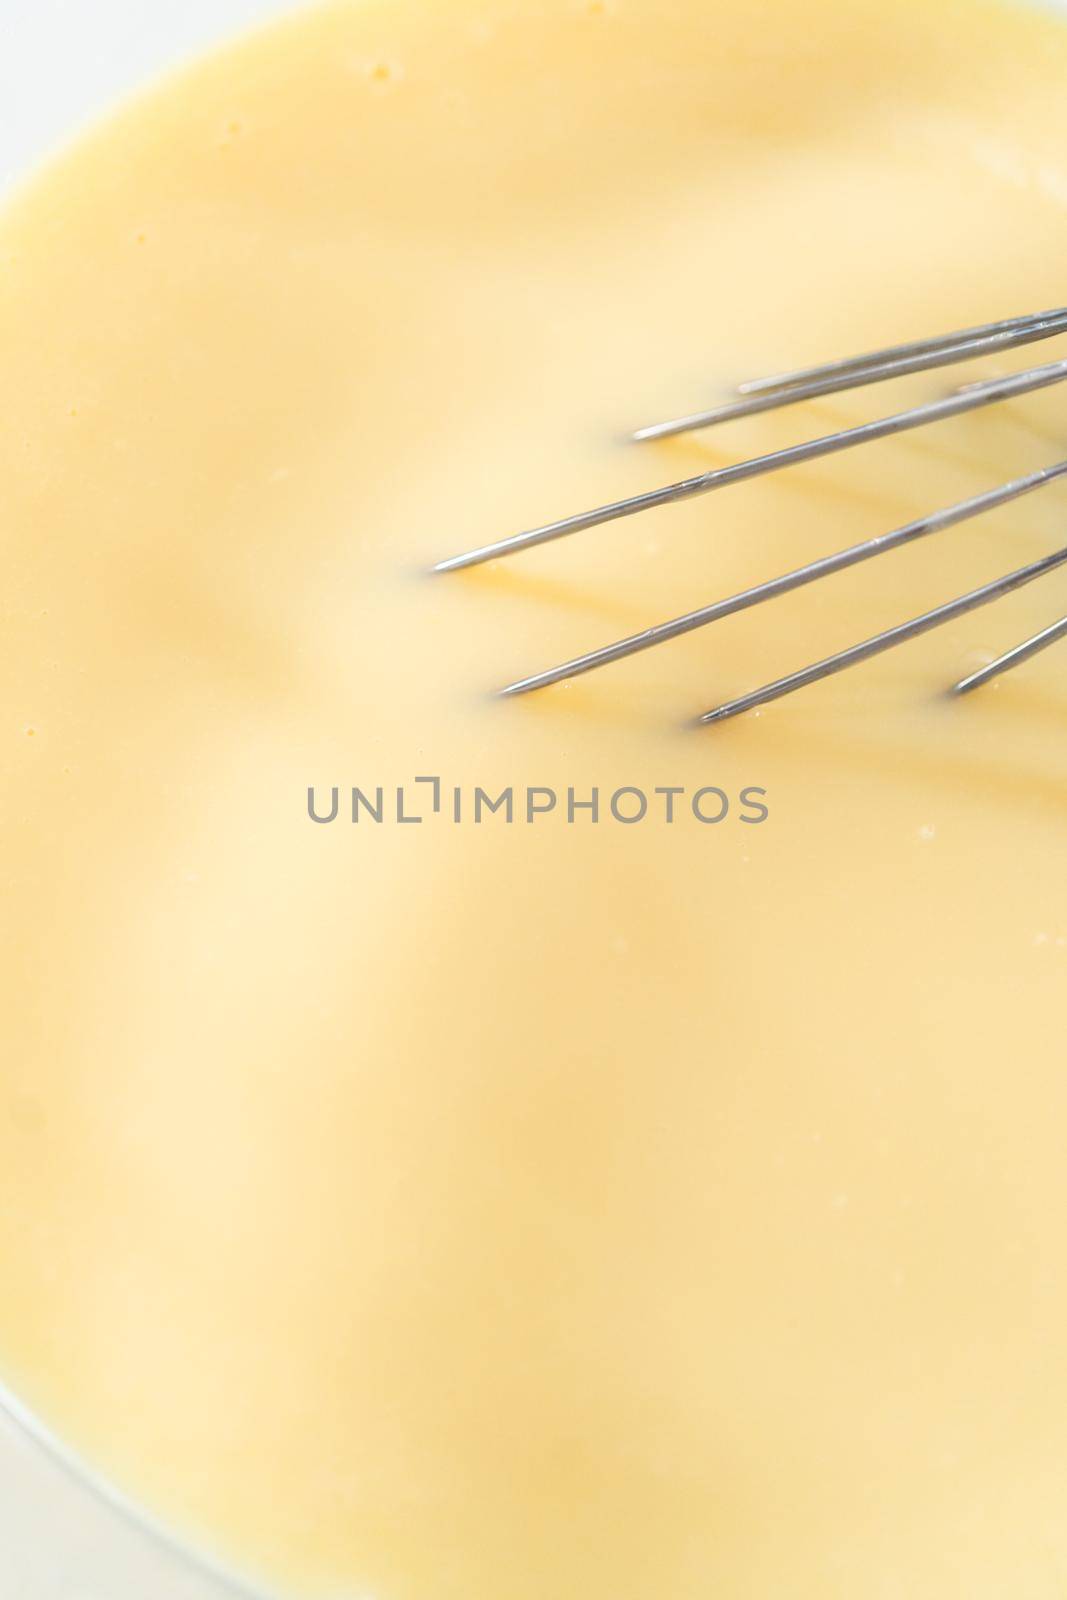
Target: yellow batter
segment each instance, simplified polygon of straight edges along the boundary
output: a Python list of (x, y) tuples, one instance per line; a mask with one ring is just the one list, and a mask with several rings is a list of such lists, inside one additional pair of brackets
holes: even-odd
[[(1063, 388), (446, 578), (425, 568), (462, 547), (942, 392), (944, 373), (658, 445), (626, 445), (626, 429), (713, 402), (738, 378), (1067, 300), (1067, 29), (1050, 14), (957, 0), (367, 0), (317, 8), (219, 55), (131, 107), (25, 189), (0, 223), (0, 825), (0, 1375), (81, 1453), (183, 1535), (290, 1596), (427, 1600), (1054, 1600), (1067, 1587), (1067, 1084), (1062, 1033), (1067, 954), (1067, 646), (960, 704), (939, 698), (946, 683), (1067, 610), (1064, 573), (897, 653), (718, 730), (686, 729), (690, 715), (1065, 543), (1064, 486), (544, 696), (494, 701), (498, 685), (1047, 463), (1067, 451)], [(640, 825), (610, 815), (616, 789), (682, 788), (674, 824), (657, 796)], [(959, 372), (963, 379), (1062, 356), (1062, 342)], [(698, 822), (690, 799), (710, 785), (730, 801), (721, 824)], [(513, 785), (516, 818), (469, 809)], [(527, 789), (554, 789), (558, 806), (526, 821)], [(383, 810), (351, 822), (352, 786)], [(602, 815), (566, 808), (598, 787)]]

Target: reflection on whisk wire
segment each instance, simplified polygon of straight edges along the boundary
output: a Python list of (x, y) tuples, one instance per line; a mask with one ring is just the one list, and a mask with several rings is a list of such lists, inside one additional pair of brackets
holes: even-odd
[[(803, 443), (697, 475), (494, 541), (439, 562), (433, 570), (444, 573), (471, 567), (605, 523), (939, 421), (1054, 385), (1067, 378), (1067, 360), (971, 385), (949, 396)], [(1067, 332), (1067, 307), (894, 346), (819, 366), (747, 382), (738, 388), (739, 400), (713, 409), (641, 428), (633, 436), (638, 441), (659, 439), (847, 390), (996, 353)], [(964, 521), (1041, 488), (1067, 473), (1066, 459), (754, 586), (509, 684), (500, 693), (515, 697), (584, 674)], [(974, 610), (1067, 564), (1067, 546), (921, 615), (702, 714), (701, 723), (721, 722), (849, 667)], [(1067, 636), (1066, 616), (956, 683), (954, 693), (967, 693)]]

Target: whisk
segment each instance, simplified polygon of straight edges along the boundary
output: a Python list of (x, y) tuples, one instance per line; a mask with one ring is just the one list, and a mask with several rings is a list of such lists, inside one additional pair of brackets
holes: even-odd
[[(468, 568), (602, 524), (916, 428), (1045, 388), (1067, 379), (1067, 361), (1063, 360), (1009, 376), (970, 384), (951, 395), (867, 423), (688, 478), (506, 537), (439, 562), (433, 570), (442, 573)], [(852, 389), (997, 353), (1067, 332), (1067, 307), (972, 327), (742, 384), (736, 400), (716, 408), (643, 427), (632, 436), (639, 441), (664, 438)], [(500, 692), (508, 697), (525, 694), (584, 674), (953, 526), (1034, 491), (1067, 474), (1067, 458), (742, 591), (506, 685)], [(704, 724), (723, 721), (855, 665), (985, 605), (1067, 564), (1066, 546), (940, 606), (703, 713), (697, 720)], [(970, 692), (1067, 636), (1066, 616), (955, 683), (954, 694)]]

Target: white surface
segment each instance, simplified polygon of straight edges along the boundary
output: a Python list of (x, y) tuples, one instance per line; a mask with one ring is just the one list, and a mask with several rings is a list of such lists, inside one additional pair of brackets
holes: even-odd
[(209, 1579), (181, 1556), (135, 1528), (130, 1519), (102, 1502), (93, 1491), (65, 1472), (0, 1409), (0, 1597), (4, 1600), (234, 1600), (234, 1591)]
[(0, 0), (0, 187), (6, 187), (45, 154), (109, 106), (118, 97), (168, 67), (260, 19), (292, 8), (293, 0)]

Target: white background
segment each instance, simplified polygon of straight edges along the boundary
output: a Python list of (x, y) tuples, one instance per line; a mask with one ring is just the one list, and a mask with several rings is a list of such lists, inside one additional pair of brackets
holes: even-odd
[(293, 0), (0, 0), (0, 186), (6, 186), (58, 143), (69, 137), (121, 95), (186, 57), (264, 17), (292, 8)]

